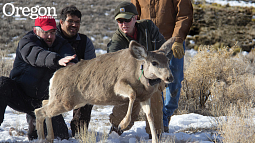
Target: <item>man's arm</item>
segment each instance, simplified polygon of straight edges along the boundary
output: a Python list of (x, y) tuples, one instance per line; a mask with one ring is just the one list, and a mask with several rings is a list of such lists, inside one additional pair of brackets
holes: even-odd
[(38, 67), (45, 67), (49, 68), (54, 69), (59, 67), (58, 62), (61, 58), (61, 56), (55, 52), (50, 51), (43, 48), (41, 46), (34, 42), (27, 42), (25, 45), (21, 46), (20, 46), (18, 50), (20, 51), (21, 56), (25, 62), (33, 66)]
[[(69, 56), (71, 56), (75, 54), (73, 50), (66, 40), (58, 43), (62, 44), (58, 52), (59, 53), (51, 51), (43, 47), (41, 41), (35, 37), (31, 36), (29, 37), (24, 37), (19, 43), (19, 45), (18, 50), (21, 55), (21, 56), (25, 62), (33, 66), (38, 67), (46, 67), (52, 69), (56, 69), (61, 67), (61, 65), (59, 65), (59, 60), (64, 57)], [(73, 62), (76, 62), (76, 59), (74, 59)]]
[(107, 53), (114, 52), (115, 52), (122, 49), (128, 48), (129, 42), (130, 41), (124, 40), (124, 38), (119, 35), (121, 34), (116, 34), (120, 32), (118, 29), (114, 34), (111, 40), (107, 45)]
[(188, 34), (193, 21), (193, 9), (192, 4), (190, 0), (173, 0), (174, 6), (174, 8), (176, 12), (176, 21), (174, 31), (172, 37), (176, 37), (176, 42), (183, 43), (183, 42)]
[(84, 55), (84, 59), (87, 60), (88, 60), (92, 59), (96, 57), (95, 50), (94, 46), (91, 40), (89, 40), (91, 39), (87, 37), (86, 47)]

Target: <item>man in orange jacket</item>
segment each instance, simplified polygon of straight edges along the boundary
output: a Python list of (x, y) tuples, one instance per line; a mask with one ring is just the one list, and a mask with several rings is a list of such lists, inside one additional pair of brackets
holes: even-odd
[(176, 40), (172, 48), (174, 56), (170, 62), (170, 65), (169, 65), (174, 77), (174, 82), (169, 84), (166, 90), (166, 99), (164, 103), (163, 110), (163, 117), (164, 131), (169, 133), (168, 123), (169, 125), (170, 118), (173, 114), (173, 113), (178, 107), (178, 103), (180, 95), (181, 83), (183, 79), (183, 68), (185, 45), (185, 39), (188, 33), (193, 21), (193, 9), (192, 4), (190, 0), (130, 0), (136, 6), (139, 18), (142, 19), (148, 19), (152, 20), (157, 27), (158, 27), (160, 32), (164, 37), (167, 40), (172, 37), (176, 37)]

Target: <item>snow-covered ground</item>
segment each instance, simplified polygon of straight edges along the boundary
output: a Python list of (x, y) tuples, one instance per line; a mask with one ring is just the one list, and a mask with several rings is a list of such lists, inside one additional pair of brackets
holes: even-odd
[[(192, 113), (190, 114), (176, 115), (172, 117), (169, 127), (169, 133), (163, 133), (162, 137), (162, 141), (171, 139), (175, 139), (178, 141), (193, 142), (208, 143), (212, 143), (216, 136), (210, 131), (207, 132), (205, 131), (198, 133), (180, 132), (178, 131), (184, 130), (190, 128), (209, 128), (214, 126), (213, 122), (214, 118), (212, 117), (204, 116), (197, 114)], [(25, 114), (17, 114), (17, 112), (8, 107), (6, 110), (5, 117), (4, 121), (0, 127), (0, 142), (29, 142), (26, 135), (19, 135), (17, 130), (27, 133), (28, 125), (26, 122)], [(134, 143), (137, 141), (144, 141), (149, 142), (152, 140), (148, 139), (148, 135), (145, 130), (145, 121), (136, 121), (133, 127), (129, 130), (125, 132), (120, 136), (119, 136), (114, 132), (110, 134), (105, 142), (112, 143)], [(92, 111), (92, 115), (91, 122), (89, 128), (92, 132), (97, 132), (97, 134), (104, 134), (104, 131), (108, 133), (110, 129), (109, 118), (108, 116), (111, 112), (113, 106), (94, 106)], [(65, 115), (65, 121), (70, 129), (70, 122), (72, 118), (72, 110)], [(73, 137), (68, 140), (57, 140), (56, 138), (54, 142), (59, 142), (64, 143), (69, 142), (78, 143), (78, 140), (74, 139)], [(98, 142), (100, 142), (100, 135), (97, 135)], [(72, 130), (69, 130), (70, 135)], [(37, 140), (32, 141), (36, 142)], [(15, 128), (15, 130), (11, 129)]]
[[(228, 0), (204, 0), (208, 3), (217, 3), (222, 5), (226, 5), (229, 4), (229, 6), (234, 6), (249, 7), (255, 7), (255, 3), (253, 2), (252, 4), (252, 0), (249, 2), (240, 1)], [(200, 0), (194, 0), (197, 1), (202, 1)]]

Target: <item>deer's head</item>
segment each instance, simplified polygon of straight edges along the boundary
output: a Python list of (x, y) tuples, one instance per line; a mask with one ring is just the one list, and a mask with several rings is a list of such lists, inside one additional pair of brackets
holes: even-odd
[(173, 54), (171, 49), (174, 42), (174, 38), (171, 38), (162, 45), (161, 48), (155, 51), (147, 51), (143, 46), (138, 43), (134, 41), (131, 41), (129, 47), (132, 56), (139, 60), (141, 60), (143, 61), (141, 66), (143, 67), (144, 73), (143, 73), (145, 78), (152, 80), (160, 79), (167, 83), (167, 84), (173, 81), (173, 79), (174, 79), (169, 67), (169, 63), (171, 59)]

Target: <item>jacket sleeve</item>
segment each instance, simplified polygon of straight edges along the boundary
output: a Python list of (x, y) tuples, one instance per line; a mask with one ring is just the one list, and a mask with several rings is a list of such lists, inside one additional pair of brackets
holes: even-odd
[(95, 58), (96, 57), (95, 50), (94, 46), (91, 40), (87, 37), (86, 50), (85, 48), (84, 58), (85, 60), (89, 60)]
[(190, 0), (173, 0), (175, 12), (176, 12), (176, 21), (174, 31), (172, 37), (176, 37), (177, 38), (176, 41), (182, 43), (185, 39), (189, 31), (193, 21), (193, 9), (192, 4)]
[(47, 50), (40, 46), (39, 41), (38, 39), (33, 39), (33, 40), (24, 38), (19, 44), (19, 48), (18, 49), (24, 61), (29, 64), (36, 67), (45, 67), (53, 69), (60, 67), (58, 63), (58, 61), (61, 57), (60, 55), (55, 52), (54, 52)]
[(128, 48), (128, 45), (129, 41), (122, 40), (124, 39), (119, 35), (121, 34), (116, 34), (120, 32), (117, 30), (114, 34), (111, 40), (107, 45), (107, 53), (114, 52), (115, 52), (122, 49)]
[[(149, 26), (148, 27), (152, 28), (150, 29), (151, 33), (149, 34), (151, 34), (151, 38), (153, 42), (154, 45), (156, 45), (156, 50), (157, 49), (158, 49), (162, 46), (165, 41), (166, 41), (164, 37), (159, 31), (158, 27), (150, 20), (148, 22)], [(156, 41), (156, 44), (155, 43)]]

